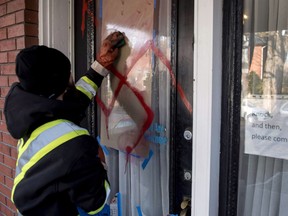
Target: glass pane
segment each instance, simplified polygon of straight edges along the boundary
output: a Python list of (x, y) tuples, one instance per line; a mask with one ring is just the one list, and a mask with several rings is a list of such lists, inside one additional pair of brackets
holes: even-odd
[(286, 216), (288, 211), (288, 110), (288, 4), (288, 0), (244, 0), (244, 21), (242, 64), (241, 125), (240, 167), (239, 172), (238, 203), (238, 216)]
[(112, 195), (117, 194), (121, 199), (120, 209), (123, 216), (138, 216), (140, 210), (143, 215), (169, 215), (169, 209), (169, 151), (169, 145), (170, 87), (170, 26), (170, 17), (171, 5), (170, 1), (152, 1), (128, 0), (122, 1), (106, 0), (97, 2), (98, 19), (97, 21), (102, 40), (111, 32), (117, 30), (125, 33), (128, 40), (125, 46), (121, 48), (120, 58), (112, 72), (103, 82), (101, 86), (101, 94), (97, 99), (101, 114), (101, 126), (100, 141), (106, 151), (106, 158), (108, 166), (108, 173), (112, 188)]

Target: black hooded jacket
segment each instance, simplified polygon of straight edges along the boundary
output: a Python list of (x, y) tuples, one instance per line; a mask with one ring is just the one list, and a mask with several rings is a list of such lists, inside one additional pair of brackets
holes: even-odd
[[(29, 216), (58, 216), (69, 216), (78, 215), (77, 207), (87, 212), (101, 208), (106, 199), (106, 192), (105, 185), (108, 181), (106, 172), (98, 156), (98, 144), (92, 136), (84, 134), (69, 140), (47, 153), (25, 173), (23, 178), (14, 189), (12, 197), (17, 208), (21, 214)], [(49, 122), (59, 119), (63, 119), (80, 128), (79, 123), (83, 118), (90, 101), (83, 93), (75, 89), (68, 91), (63, 100), (50, 99), (30, 93), (24, 90), (19, 83), (14, 83), (7, 96), (5, 102), (4, 111), (8, 130), (15, 139), (24, 139), (24, 146), (34, 130)], [(101, 84), (103, 77), (90, 68), (85, 75), (98, 86)]]

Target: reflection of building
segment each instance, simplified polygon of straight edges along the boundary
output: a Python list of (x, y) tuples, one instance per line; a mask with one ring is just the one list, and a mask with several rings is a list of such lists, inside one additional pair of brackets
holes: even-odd
[(265, 46), (255, 46), (253, 51), (253, 55), (251, 63), (249, 70), (249, 72), (254, 72), (258, 75), (260, 79), (263, 79), (264, 60), (264, 54)]
[(265, 71), (265, 62), (267, 58), (267, 48), (268, 36), (269, 36), (268, 32), (264, 32), (264, 33), (260, 32), (262, 33), (256, 33), (252, 34), (248, 33), (243, 36), (243, 40), (242, 61), (242, 73), (245, 73), (254, 72), (258, 75), (260, 79), (263, 79)]
[[(259, 94), (260, 90), (256, 91), (258, 90), (253, 89), (253, 90), (249, 92), (248, 86), (258, 85), (260, 80), (262, 81), (264, 77), (265, 69), (265, 63), (267, 54), (267, 44), (263, 43), (267, 40), (267, 35), (263, 35), (259, 34), (256, 33), (254, 36), (250, 34), (244, 35), (243, 39), (242, 62), (242, 82), (243, 92), (244, 96), (248, 94), (248, 93), (253, 94)], [(256, 38), (251, 39), (251, 36)], [(251, 81), (251, 77), (252, 75), (253, 79)], [(251, 83), (249, 85), (249, 82), (253, 82)]]

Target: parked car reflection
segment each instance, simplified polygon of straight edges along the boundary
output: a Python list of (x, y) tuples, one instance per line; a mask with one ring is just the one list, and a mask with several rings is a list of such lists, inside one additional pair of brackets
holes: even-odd
[(241, 117), (246, 118), (244, 119), (250, 121), (248, 122), (262, 121), (266, 121), (272, 118), (271, 113), (270, 115), (269, 111), (262, 107), (257, 106), (253, 103), (250, 101), (246, 99), (245, 98), (242, 102), (241, 107)]

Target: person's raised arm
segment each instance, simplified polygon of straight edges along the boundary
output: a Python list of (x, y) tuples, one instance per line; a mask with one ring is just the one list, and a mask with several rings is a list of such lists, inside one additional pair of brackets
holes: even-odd
[[(64, 101), (69, 102), (73, 104), (77, 104), (77, 112), (79, 113), (78, 117), (82, 119), (85, 116), (84, 113), (86, 109), (89, 105), (91, 101), (96, 95), (97, 91), (101, 84), (103, 79), (107, 76), (109, 72), (109, 68), (115, 61), (119, 55), (119, 48), (125, 44), (124, 35), (123, 33), (117, 31), (112, 33), (105, 38), (102, 43), (98, 54), (95, 61), (93, 62), (91, 66), (85, 74), (74, 84), (74, 81), (72, 80), (64, 96)], [(74, 114), (77, 115), (77, 113)]]
[(96, 94), (97, 90), (100, 86), (102, 82), (103, 78), (107, 76), (109, 72), (109, 68), (115, 61), (119, 55), (119, 48), (125, 44), (124, 37), (123, 33), (117, 31), (112, 33), (105, 38), (102, 43), (99, 53), (96, 58), (96, 59), (92, 64), (90, 68), (84, 76), (79, 79), (76, 84), (76, 88), (85, 95), (90, 101)]

